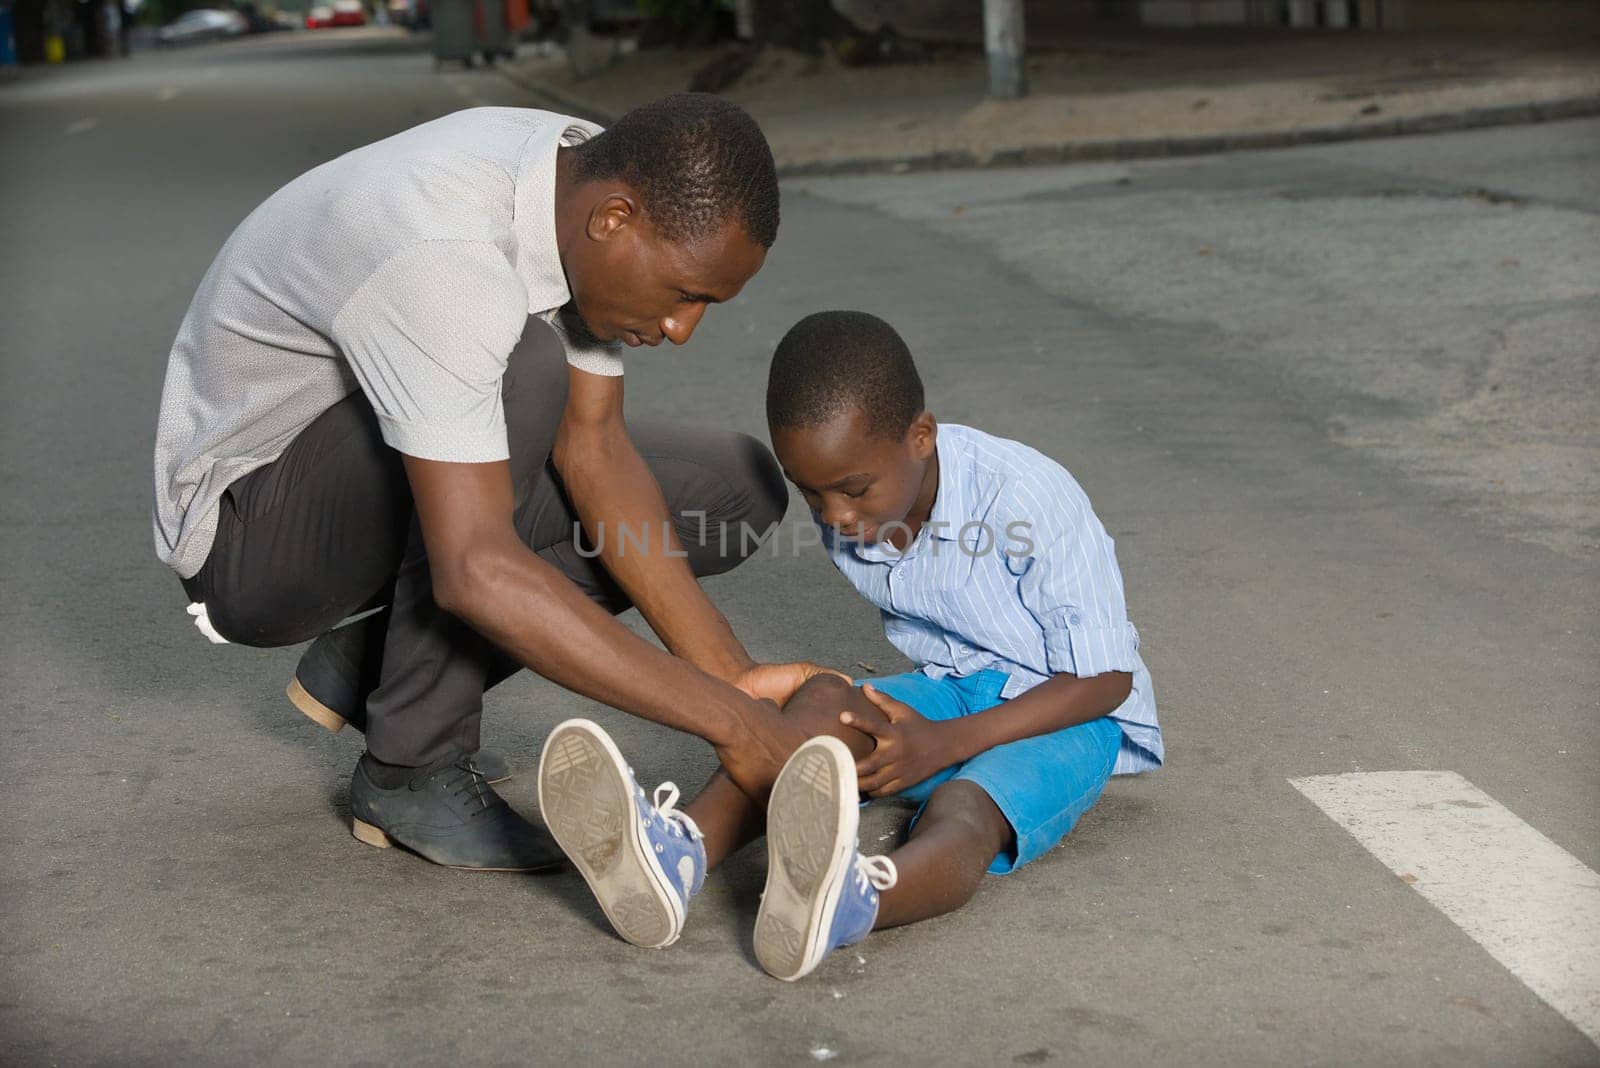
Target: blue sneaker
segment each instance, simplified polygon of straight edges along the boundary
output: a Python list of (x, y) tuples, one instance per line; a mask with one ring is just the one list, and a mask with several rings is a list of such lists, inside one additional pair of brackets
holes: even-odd
[(582, 874), (617, 933), (628, 942), (644, 948), (662, 948), (675, 942), (682, 931), (688, 902), (703, 886), (707, 860), (699, 829), (689, 817), (675, 809), (680, 792), (671, 782), (658, 785), (652, 805), (609, 736), (595, 722), (576, 718), (558, 725), (544, 745), (538, 773), (539, 804), (553, 837)]
[(794, 752), (776, 780), (768, 806), (768, 875), (755, 926), (754, 949), (759, 962), (769, 974), (789, 982), (810, 973), (829, 951), (862, 940), (872, 930), (878, 912), (879, 892), (894, 887), (898, 873), (888, 857), (862, 857), (856, 846), (859, 804), (854, 757), (841, 740), (826, 736), (811, 739)]

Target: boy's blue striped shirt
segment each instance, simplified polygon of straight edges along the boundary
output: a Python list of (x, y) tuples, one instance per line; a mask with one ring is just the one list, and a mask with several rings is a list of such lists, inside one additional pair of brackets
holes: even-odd
[(1011, 698), (1061, 672), (1087, 677), (1112, 670), (1133, 674), (1132, 694), (1111, 715), (1123, 729), (1124, 741), (1113, 772), (1123, 774), (1159, 767), (1164, 753), (1150, 676), (1140, 656), (1138, 634), (1127, 616), (1122, 578), (1112, 542), (1080, 486), (1062, 466), (1030, 447), (961, 425), (943, 424), (937, 434), (939, 485), (929, 520), (902, 556), (887, 542), (865, 546), (822, 527), (822, 541), (837, 569), (882, 612), (887, 638), (931, 678), (994, 669), (1010, 676), (1002, 696)]

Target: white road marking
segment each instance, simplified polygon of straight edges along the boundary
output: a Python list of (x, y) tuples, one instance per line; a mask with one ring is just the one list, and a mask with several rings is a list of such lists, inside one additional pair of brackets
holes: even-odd
[(1294, 779), (1290, 782), (1572, 1024), (1600, 1045), (1600, 876), (1456, 773), (1439, 770), (1338, 774)]
[(76, 121), (68, 125), (65, 129), (66, 135), (71, 136), (87, 132), (98, 126), (98, 120), (94, 118), (85, 118)]
[(180, 94), (180, 90), (174, 87), (164, 87), (157, 92), (156, 97), (157, 101), (162, 102), (167, 102), (175, 98)]

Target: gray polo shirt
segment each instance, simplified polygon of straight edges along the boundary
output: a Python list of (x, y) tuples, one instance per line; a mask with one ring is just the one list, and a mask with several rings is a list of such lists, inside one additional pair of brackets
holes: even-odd
[[(154, 533), (158, 556), (185, 578), (202, 568), (215, 534), (219, 499), (229, 484), (278, 457), (297, 434), (329, 407), (360, 388), (375, 409), (385, 442), (410, 456), (454, 462), (491, 462), (509, 457), (499, 381), (530, 314), (561, 326), (556, 313), (570, 298), (558, 253), (554, 215), (556, 149), (588, 139), (601, 128), (575, 118), (531, 109), (481, 108), (455, 113), (346, 154), (303, 175), (276, 192), (238, 226), (205, 274), (171, 349), (156, 435)], [(568, 338), (568, 362), (594, 374), (622, 374), (619, 346), (587, 347)]]

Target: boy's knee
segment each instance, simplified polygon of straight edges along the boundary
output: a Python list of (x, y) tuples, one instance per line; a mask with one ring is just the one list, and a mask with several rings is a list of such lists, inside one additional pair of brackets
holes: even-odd
[(826, 734), (840, 735), (846, 728), (839, 721), (839, 715), (849, 706), (854, 688), (849, 681), (832, 674), (819, 674), (809, 679), (796, 691), (784, 708), (784, 714), (811, 736)]
[(826, 704), (837, 704), (841, 710), (855, 689), (850, 681), (834, 674), (822, 673), (811, 677), (797, 689), (787, 708), (792, 709), (797, 705)]
[(923, 819), (935, 819), (942, 825), (955, 825), (963, 835), (992, 846), (996, 854), (1006, 846), (1014, 833), (1006, 817), (992, 797), (977, 783), (962, 779), (950, 779), (936, 787), (929, 798)]

